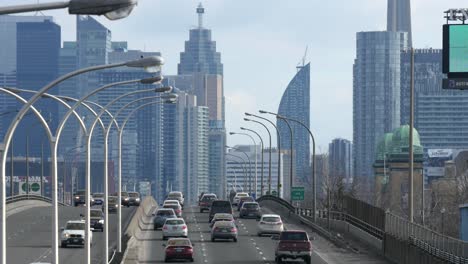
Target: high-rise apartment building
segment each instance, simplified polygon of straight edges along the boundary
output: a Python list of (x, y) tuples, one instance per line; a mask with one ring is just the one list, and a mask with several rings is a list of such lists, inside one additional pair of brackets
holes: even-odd
[[(19, 88), (37, 91), (58, 77), (59, 69), (59, 55), (61, 44), (61, 28), (51, 19), (38, 22), (16, 22), (16, 68), (17, 84)], [(30, 144), (29, 151), (29, 155), (39, 157), (41, 154), (41, 142), (46, 141), (46, 135), (42, 129), (35, 130), (41, 125), (32, 115), (24, 119), (16, 130), (15, 138), (20, 139), (14, 142), (15, 148), (19, 148), (16, 154), (25, 155), (26, 149), (26, 137), (31, 142), (36, 142), (39, 144)], [(46, 98), (42, 98), (35, 106), (41, 110), (42, 114), (47, 121), (51, 129), (55, 129), (59, 121), (58, 113), (59, 105), (55, 102)], [(57, 94), (57, 90), (52, 89), (49, 93)], [(45, 155), (49, 154), (48, 147)], [(38, 131), (32, 134), (31, 131)]]
[(359, 32), (357, 35), (357, 52), (353, 70), (354, 81), (353, 82), (353, 135), (354, 177), (360, 177), (365, 181), (372, 180), (373, 176), (372, 164), (374, 163), (376, 147), (379, 140), (386, 133), (391, 131), (400, 126), (400, 79), (401, 51), (407, 48), (407, 32)]
[[(414, 124), (420, 135), (421, 144), (425, 150), (430, 149), (464, 149), (468, 148), (468, 136), (465, 129), (468, 125), (468, 94), (463, 91), (442, 89), (442, 80), (444, 76), (442, 72), (442, 50), (438, 49), (417, 49), (415, 52), (415, 72), (414, 76), (415, 90), (415, 115)], [(410, 63), (411, 57), (410, 52), (402, 52), (401, 75), (401, 121), (403, 125), (409, 123), (410, 110), (409, 105), (411, 64)]]
[(352, 183), (353, 171), (352, 144), (349, 140), (338, 138), (333, 139), (329, 146), (328, 154), (329, 154), (328, 160), (329, 164), (329, 175), (338, 179), (343, 180), (344, 184), (348, 185)]
[(388, 0), (387, 19), (387, 31), (394, 32), (408, 32), (408, 46), (411, 47), (412, 45), (412, 36), (411, 13), (411, 7), (410, 0)]
[[(310, 63), (306, 65), (298, 66), (298, 71), (297, 73), (288, 85), (281, 99), (278, 111), (279, 115), (293, 119), (301, 122), (308, 127), (310, 127)], [(307, 130), (296, 122), (289, 122), (293, 131), (293, 171), (295, 180), (295, 184), (301, 184), (305, 182), (305, 178), (310, 176), (310, 137)], [(285, 121), (277, 118), (277, 124), (281, 138), (281, 151), (290, 151), (290, 131)], [(290, 173), (288, 170), (288, 178)]]

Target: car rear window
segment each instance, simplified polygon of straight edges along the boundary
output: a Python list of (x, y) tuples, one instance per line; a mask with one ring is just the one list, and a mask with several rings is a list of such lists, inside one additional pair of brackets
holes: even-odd
[(159, 210), (157, 213), (158, 216), (169, 216), (174, 215), (174, 211), (172, 210)]
[(128, 196), (128, 193), (127, 192), (123, 192), (122, 191), (121, 196)]
[(170, 239), (168, 242), (168, 246), (191, 246), (191, 242), (187, 239), (186, 240), (184, 239), (180, 239), (174, 240), (176, 239)]
[(267, 222), (279, 222), (281, 221), (279, 217), (263, 217), (262, 221)]
[(306, 233), (302, 232), (282, 232), (280, 238), (280, 240), (291, 240), (306, 241), (308, 240), (307, 235)]
[(217, 227), (233, 227), (234, 225), (235, 224), (231, 221), (217, 221), (214, 226)]
[(185, 223), (184, 220), (180, 219), (169, 219), (171, 220), (166, 220), (165, 224), (168, 225), (181, 225)]
[(246, 193), (238, 193), (237, 196), (240, 197), (247, 197), (250, 196)]
[(244, 203), (243, 207), (246, 208), (250, 209), (254, 208), (258, 208), (258, 204), (248, 203)]
[(219, 221), (223, 220), (228, 221), (232, 221), (233, 219), (232, 215), (225, 215), (217, 216), (215, 215), (214, 217), (215, 221)]
[(109, 197), (108, 200), (108, 202), (112, 203), (116, 203), (118, 198), (116, 197)]
[(214, 200), (217, 198), (214, 196), (204, 196), (202, 199), (202, 201), (209, 201)]

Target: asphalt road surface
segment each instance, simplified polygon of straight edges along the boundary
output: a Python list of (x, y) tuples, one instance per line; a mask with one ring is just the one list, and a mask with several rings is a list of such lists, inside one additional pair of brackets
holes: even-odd
[[(13, 215), (7, 218), (7, 263), (17, 264), (39, 262), (51, 263), (51, 216), (52, 212), (51, 207), (42, 207), (40, 208), (33, 208)], [(75, 264), (84, 263), (85, 253), (84, 249), (79, 246), (74, 248), (59, 248), (60, 259), (60, 263)], [(103, 263), (104, 234), (100, 232), (93, 232), (93, 245), (91, 249), (92, 263)], [(63, 227), (68, 220), (80, 220), (80, 213), (85, 209), (82, 207), (59, 207), (59, 227)], [(117, 214), (110, 214), (109, 228), (110, 248), (115, 247), (117, 242), (116, 238), (117, 234)], [(124, 227), (133, 215), (136, 207), (124, 208), (122, 210), (122, 224)]]
[[(184, 217), (188, 225), (189, 237), (194, 245), (194, 263), (233, 264), (274, 263), (274, 252), (277, 241), (272, 240), (270, 236), (257, 237), (257, 223), (255, 219), (238, 219), (237, 222), (239, 231), (238, 242), (226, 241), (221, 241), (211, 242), (210, 235), (210, 229), (208, 223), (208, 213), (199, 213), (198, 207), (188, 207), (184, 209)], [(158, 231), (145, 231), (145, 238), (139, 256), (140, 263), (164, 263), (164, 249), (163, 244), (167, 242), (162, 241), (162, 233), (159, 229)], [(325, 263), (319, 256), (313, 253), (312, 258), (312, 263), (320, 264)], [(283, 263), (302, 263), (298, 259), (297, 261), (285, 262)], [(235, 215), (238, 215), (236, 211)]]

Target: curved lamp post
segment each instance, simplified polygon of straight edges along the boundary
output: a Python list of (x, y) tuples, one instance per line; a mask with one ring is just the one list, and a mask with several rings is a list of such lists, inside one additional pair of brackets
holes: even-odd
[(98, 1), (94, 0), (70, 0), (68, 1), (54, 2), (48, 3), (23, 5), (11, 6), (0, 8), (0, 15), (19, 13), (48, 10), (68, 8), (69, 14), (82, 15), (104, 15), (110, 20), (115, 20), (127, 17), (137, 4), (137, 0), (102, 0)]
[(264, 184), (264, 143), (262, 138), (259, 133), (251, 129), (240, 127), (241, 130), (248, 131), (257, 135), (260, 140), (261, 144), (261, 181), (260, 196), (263, 196)]
[[(278, 163), (277, 167), (278, 173), (277, 172), (278, 177), (277, 182), (277, 196), (280, 197), (281, 183), (281, 137), (278, 129), (276, 125), (270, 120), (266, 118), (246, 112), (245, 114), (246, 116), (257, 117), (255, 118), (261, 119), (268, 122), (269, 123), (276, 129), (277, 135), (277, 139), (278, 159)], [(270, 195), (272, 195), (271, 192)]]
[[(231, 154), (232, 153), (227, 153), (226, 156), (228, 156), (232, 157), (237, 158), (237, 159), (242, 161), (241, 167), (244, 173), (244, 182), (243, 186), (244, 184), (243, 190), (245, 191), (247, 189), (246, 186), (246, 179), (248, 178), (248, 174), (246, 168), (245, 169), (246, 160), (239, 156)], [(237, 177), (236, 178), (237, 180)], [(237, 186), (237, 183), (236, 184)]]
[(298, 120), (291, 118), (283, 116), (278, 116), (284, 120), (288, 120), (297, 123), (303, 127), (307, 130), (312, 140), (313, 150), (312, 166), (313, 196), (313, 210), (314, 212), (313, 217), (313, 221), (316, 222), (316, 214), (317, 210), (316, 205), (317, 205), (316, 200), (317, 187), (316, 182), (316, 174), (315, 170), (316, 158), (316, 147), (315, 138), (309, 127), (307, 126), (302, 122)]
[[(225, 148), (228, 148), (233, 149), (244, 154), (246, 156), (249, 163), (249, 176), (248, 180), (249, 184), (249, 192), (251, 195), (252, 191), (252, 187), (251, 185), (252, 179), (252, 164), (249, 155), (245, 152), (241, 150), (240, 149), (235, 147), (225, 146)], [(245, 189), (247, 189), (247, 187), (245, 184)]]
[[(258, 169), (257, 154), (257, 144), (254, 138), (250, 135), (246, 133), (241, 133), (231, 132), (228, 134), (233, 135), (243, 135), (249, 137), (253, 142), (255, 149), (255, 172), (254, 189), (254, 196), (253, 196), (256, 200), (257, 196), (256, 195), (258, 190), (257, 189), (257, 174)], [(263, 158), (262, 161), (263, 163)]]
[[(93, 66), (77, 70), (64, 75), (51, 82), (42, 88), (27, 101), (20, 110), (8, 128), (2, 143), (0, 143), (1, 160), (0, 188), (5, 188), (5, 179), (6, 173), (5, 168), (6, 156), (6, 152), (11, 142), (12, 137), (18, 125), (29, 110), (31, 106), (53, 87), (58, 84), (72, 77), (88, 72), (125, 66), (130, 67), (145, 68), (153, 70), (160, 67), (165, 62), (160, 56), (152, 56), (146, 58), (125, 62), (103, 65)], [(59, 133), (57, 132), (55, 137), (52, 138), (53, 148), (51, 149), (54, 165), (55, 175), (52, 179), (52, 204), (53, 208), (52, 227), (52, 239), (53, 243), (52, 248), (53, 255), (51, 263), (58, 264), (59, 260), (58, 255), (58, 204), (56, 187), (57, 181), (57, 169), (56, 165), (57, 147)], [(5, 207), (6, 203), (6, 193), (2, 191), (1, 198), (1, 205), (2, 209), (1, 216), (2, 221), (1, 232), (2, 237), (1, 242), (1, 251), (2, 259), (1, 264), (6, 264), (6, 211)], [(74, 105), (69, 111), (69, 116), (76, 108)], [(89, 205), (89, 189), (86, 198)], [(87, 216), (87, 225), (89, 229), (89, 216)], [(90, 263), (90, 256), (87, 256), (87, 263)], [(90, 252), (89, 243), (86, 244), (88, 248), (87, 252)], [(90, 152), (87, 150), (87, 155), (90, 160)]]
[[(272, 171), (272, 142), (271, 135), (270, 131), (266, 125), (259, 121), (246, 118), (244, 118), (244, 121), (251, 122), (259, 124), (265, 128), (268, 134), (269, 138), (269, 166), (268, 185), (268, 194), (271, 195), (271, 191)], [(263, 184), (264, 186), (263, 178), (262, 180), (262, 188), (264, 187)], [(263, 192), (262, 190), (262, 194), (263, 196)]]
[(293, 161), (293, 136), (294, 136), (292, 128), (290, 124), (287, 119), (282, 118), (281, 116), (276, 113), (266, 111), (262, 110), (259, 110), (260, 113), (265, 114), (270, 114), (276, 116), (276, 118), (284, 121), (287, 125), (289, 129), (290, 135), (290, 202), (292, 205), (292, 190), (294, 182), (293, 169), (294, 164)]

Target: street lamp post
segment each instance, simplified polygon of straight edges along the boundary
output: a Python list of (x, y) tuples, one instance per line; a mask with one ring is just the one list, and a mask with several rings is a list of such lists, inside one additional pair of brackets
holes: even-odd
[(230, 148), (242, 153), (246, 156), (249, 163), (249, 191), (250, 195), (252, 192), (252, 188), (251, 184), (252, 180), (252, 164), (249, 155), (245, 152), (241, 150), (240, 149), (235, 147), (225, 146), (226, 148)]
[(287, 119), (282, 118), (281, 116), (276, 113), (261, 110), (258, 112), (265, 114), (271, 114), (275, 116), (276, 116), (276, 118), (284, 121), (287, 125), (289, 129), (290, 135), (290, 202), (292, 205), (292, 190), (294, 182), (293, 169), (293, 136), (294, 136), (292, 128), (290, 124)]
[(278, 171), (277, 188), (277, 196), (280, 197), (281, 197), (280, 193), (281, 189), (281, 138), (278, 127), (270, 120), (266, 118), (256, 115), (249, 113), (245, 113), (246, 116), (252, 116), (266, 121), (272, 125), (276, 130), (277, 134), (277, 139), (278, 159), (278, 163), (277, 167)]
[(254, 130), (242, 127), (239, 128), (242, 130), (249, 131), (257, 135), (260, 140), (261, 144), (261, 189), (260, 196), (263, 196), (264, 184), (263, 185), (264, 177), (264, 143), (262, 137), (255, 131)]
[(243, 135), (249, 137), (253, 142), (255, 149), (254, 154), (255, 152), (255, 173), (254, 190), (254, 196), (252, 197), (256, 198), (258, 196), (256, 195), (258, 190), (257, 185), (257, 173), (258, 169), (257, 152), (257, 146), (256, 142), (252, 136), (248, 134), (244, 133), (240, 133), (230, 132), (230, 135)]
[[(253, 122), (259, 124), (265, 128), (269, 136), (269, 169), (268, 188), (268, 194), (271, 195), (271, 185), (272, 177), (271, 179), (272, 173), (271, 175), (272, 169), (272, 143), (271, 134), (267, 126), (261, 122), (257, 121), (258, 120), (253, 120), (246, 118), (244, 118), (244, 121), (251, 122)], [(262, 189), (264, 184), (262, 178)], [(262, 194), (263, 196), (263, 192), (262, 190)]]
[(38, 11), (60, 9), (68, 8), (69, 14), (80, 15), (104, 15), (110, 20), (115, 20), (127, 17), (137, 4), (137, 0), (102, 0), (98, 1), (94, 0), (68, 0), (70, 1), (65, 1), (24, 5), (9, 6), (0, 8), (0, 15), (20, 13)]
[(226, 156), (228, 156), (236, 158), (240, 160), (242, 160), (242, 167), (244, 174), (244, 182), (243, 186), (244, 184), (243, 190), (246, 190), (247, 188), (246, 182), (247, 176), (248, 178), (246, 167), (245, 169), (246, 160), (245, 160), (241, 157), (236, 155), (230, 154), (232, 153), (227, 153)]

